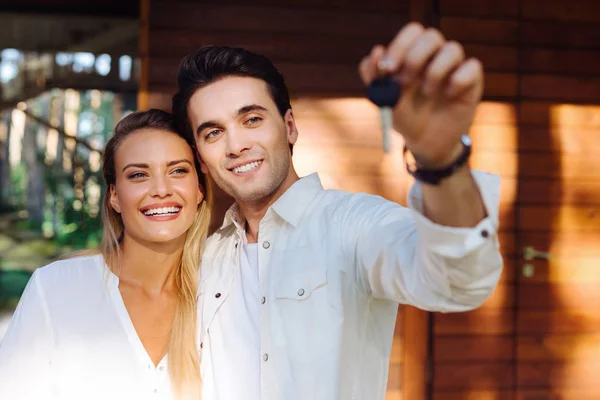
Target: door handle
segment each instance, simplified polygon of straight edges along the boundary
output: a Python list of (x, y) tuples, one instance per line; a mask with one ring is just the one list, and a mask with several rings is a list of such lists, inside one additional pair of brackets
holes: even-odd
[(539, 251), (535, 249), (535, 248), (531, 246), (528, 246), (523, 249), (523, 256), (524, 260), (530, 261), (536, 259), (550, 260), (552, 259), (552, 255), (548, 252)]
[[(531, 261), (535, 259), (540, 259), (548, 261), (552, 259), (552, 255), (548, 252), (538, 251), (533, 246), (528, 246), (523, 249), (523, 259), (527, 261)], [(525, 263), (522, 268), (522, 273), (524, 277), (529, 278), (533, 277), (535, 273), (535, 266), (531, 263)]]

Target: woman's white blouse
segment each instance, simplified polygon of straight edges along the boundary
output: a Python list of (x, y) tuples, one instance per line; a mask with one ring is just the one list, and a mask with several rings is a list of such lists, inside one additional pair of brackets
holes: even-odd
[(101, 255), (59, 261), (36, 270), (30, 280), (17, 308), (7, 332), (0, 346), (0, 400), (116, 400), (125, 399), (130, 400), (145, 399), (168, 400), (173, 399), (166, 357), (156, 366), (151, 361), (134, 328), (118, 288), (119, 279), (108, 270)]

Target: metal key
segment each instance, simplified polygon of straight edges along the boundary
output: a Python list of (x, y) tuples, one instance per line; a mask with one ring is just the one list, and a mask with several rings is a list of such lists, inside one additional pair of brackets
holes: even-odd
[(383, 140), (383, 149), (386, 153), (390, 151), (390, 132), (393, 127), (393, 109), (397, 103), (400, 97), (400, 86), (396, 80), (390, 76), (383, 76), (373, 80), (367, 90), (368, 99), (380, 108), (380, 112)]

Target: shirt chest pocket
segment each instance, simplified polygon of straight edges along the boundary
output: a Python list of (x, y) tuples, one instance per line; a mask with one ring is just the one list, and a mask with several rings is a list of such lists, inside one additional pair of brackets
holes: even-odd
[(275, 289), (275, 298), (280, 299), (295, 300), (299, 301), (308, 300), (314, 292), (327, 285), (327, 270), (323, 268), (319, 268), (280, 278)]
[(286, 354), (291, 359), (298, 362), (314, 363), (329, 355), (335, 346), (338, 328), (341, 324), (337, 313), (331, 302), (332, 298), (335, 294), (331, 292), (332, 287), (328, 283), (328, 271), (324, 268), (313, 268), (300, 273), (285, 276), (279, 279), (274, 291), (275, 295), (273, 326), (273, 334), (274, 344), (278, 347), (282, 354)]

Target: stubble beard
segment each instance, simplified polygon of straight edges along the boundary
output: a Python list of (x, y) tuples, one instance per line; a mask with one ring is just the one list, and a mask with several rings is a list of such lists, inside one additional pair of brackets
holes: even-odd
[(256, 202), (270, 197), (282, 184), (286, 178), (289, 170), (289, 166), (290, 160), (278, 162), (275, 168), (269, 171), (269, 175), (267, 179), (262, 179), (261, 182), (254, 182), (249, 184), (244, 187), (237, 187), (232, 184), (228, 185), (230, 190), (224, 190), (237, 201), (248, 202)]

